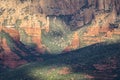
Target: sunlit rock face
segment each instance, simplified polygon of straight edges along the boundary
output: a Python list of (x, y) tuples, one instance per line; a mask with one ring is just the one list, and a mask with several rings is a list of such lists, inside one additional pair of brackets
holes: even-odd
[(16, 41), (20, 41), (20, 35), (18, 31), (13, 28), (3, 28), (3, 30), (7, 33)]
[[(0, 54), (0, 59), (2, 63), (0, 63), (1, 64), (8, 67), (13, 68), (14, 68), (22, 64), (26, 64), (28, 62), (35, 61), (37, 60), (42, 61), (42, 59), (37, 57), (41, 54), (49, 53), (54, 54), (52, 53), (57, 54), (62, 53), (73, 50), (78, 49), (82, 47), (97, 43), (104, 42), (109, 39), (114, 41), (114, 35), (118, 40), (120, 33), (120, 0), (0, 0)], [(32, 60), (31, 58), (32, 55)]]

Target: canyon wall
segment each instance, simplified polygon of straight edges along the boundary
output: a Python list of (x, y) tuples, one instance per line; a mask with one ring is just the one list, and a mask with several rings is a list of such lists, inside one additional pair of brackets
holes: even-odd
[[(119, 36), (120, 34), (120, 27), (119, 29), (120, 21), (120, 0), (0, 0), (0, 64), (4, 65), (5, 67), (14, 68), (20, 65), (25, 64), (28, 62), (37, 60), (42, 61), (42, 59), (37, 57), (41, 54), (46, 53), (46, 52), (50, 53), (54, 53), (59, 54), (57, 53), (65, 52), (81, 48), (81, 47), (97, 43), (103, 42), (109, 39), (113, 39), (113, 34), (115, 37), (115, 35)], [(33, 57), (33, 59), (30, 58)]]

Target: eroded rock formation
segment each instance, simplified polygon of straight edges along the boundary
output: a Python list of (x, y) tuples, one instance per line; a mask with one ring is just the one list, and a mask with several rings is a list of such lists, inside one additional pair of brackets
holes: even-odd
[[(0, 0), (0, 43), (0, 59), (3, 65), (8, 66), (6, 67), (14, 68), (22, 64), (24, 64), (31, 61), (42, 60), (39, 58), (35, 56), (40, 53), (44, 53), (48, 50), (50, 52), (48, 48), (56, 48), (56, 46), (56, 44), (59, 50), (61, 48), (61, 52), (63, 51), (62, 50), (69, 51), (82, 47), (82, 44), (83, 43), (88, 45), (106, 41), (105, 40), (105, 39), (112, 38), (113, 35), (120, 35), (120, 31), (119, 27), (120, 23), (120, 0)], [(78, 31), (82, 28), (83, 28), (87, 26), (84, 31)], [(34, 56), (35, 57), (31, 60), (30, 56)], [(55, 46), (55, 47), (51, 46), (49, 46), (50, 44)], [(72, 32), (74, 29), (75, 33)], [(51, 15), (52, 17), (54, 19), (51, 19)], [(69, 41), (71, 43), (68, 45)], [(33, 48), (31, 50), (31, 47), (35, 47)], [(45, 42), (46, 41), (46, 45), (44, 44)], [(71, 33), (67, 33), (70, 32), (71, 30)], [(82, 43), (81, 42), (80, 40), (82, 40)], [(82, 34), (80, 33), (83, 32)], [(61, 44), (63, 43), (64, 45)]]

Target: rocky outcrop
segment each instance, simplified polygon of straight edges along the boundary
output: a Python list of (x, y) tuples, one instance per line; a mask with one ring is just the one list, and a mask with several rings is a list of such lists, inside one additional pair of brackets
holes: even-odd
[(3, 28), (2, 30), (9, 34), (15, 41), (20, 41), (20, 35), (18, 31), (13, 28)]
[[(0, 42), (3, 42), (2, 45), (0, 43), (0, 53), (0, 58), (5, 66), (12, 68), (14, 68), (22, 64), (24, 64), (30, 61), (41, 60), (35, 56), (40, 54), (38, 53), (44, 53), (49, 50), (48, 47), (50, 44), (56, 46), (54, 45), (58, 45), (61, 49), (62, 47), (61, 52), (62, 50), (66, 51), (64, 52), (73, 50), (79, 48), (83, 43), (88, 45), (97, 43), (105, 41), (105, 39), (112, 38), (113, 35), (120, 35), (120, 31), (119, 27), (120, 23), (120, 0), (58, 0), (8, 0), (0, 0), (0, 32), (4, 31), (5, 33), (3, 34), (10, 35), (3, 38), (0, 33)], [(83, 28), (84, 26), (88, 26), (85, 31), (81, 34), (82, 31), (77, 31), (75, 30), (79, 30), (79, 28)], [(31, 60), (27, 58), (33, 56), (33, 60)], [(7, 37), (9, 37), (13, 42), (12, 44)], [(47, 45), (43, 44), (45, 39), (49, 39), (45, 41)], [(69, 28), (71, 33), (67, 33), (68, 28)], [(70, 43), (68, 43), (66, 38), (68, 38)], [(45, 35), (44, 39), (41, 38)], [(82, 42), (82, 44), (80, 40), (84, 40)], [(33, 48), (31, 50), (31, 47), (35, 47)], [(9, 41), (9, 44), (6, 42)], [(117, 27), (114, 25), (118, 25)], [(71, 31), (75, 31), (74, 33)], [(63, 43), (64, 45), (61, 44)], [(57, 47), (52, 47), (55, 48)]]
[[(1, 46), (2, 45), (3, 50), (0, 55), (1, 64), (0, 62), (0, 64), (3, 65), (4, 68), (8, 67), (9, 68), (15, 68), (19, 66), (27, 63), (27, 61), (23, 60), (21, 60), (21, 59), (18, 55), (13, 52), (12, 51), (9, 45), (8, 44), (6, 39), (4, 37), (2, 40)], [(14, 46), (14, 45), (13, 44), (13, 46)]]

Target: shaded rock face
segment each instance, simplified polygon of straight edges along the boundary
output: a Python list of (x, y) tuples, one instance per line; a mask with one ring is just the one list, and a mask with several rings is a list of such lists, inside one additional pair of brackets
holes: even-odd
[(45, 13), (47, 15), (67, 15), (77, 13), (75, 12), (80, 10), (81, 11), (85, 9), (92, 8), (94, 11), (94, 9), (99, 10), (110, 11), (111, 9), (111, 8), (115, 7), (117, 12), (119, 12), (119, 9), (120, 5), (119, 7), (120, 1), (118, 0), (64, 0), (60, 1), (54, 0), (48, 0), (50, 1), (46, 0), (40, 0), (39, 2), (41, 7), (43, 11), (43, 13)]
[(117, 12), (117, 15), (120, 15), (120, 4), (119, 6), (120, 2), (119, 0), (115, 0), (115, 1), (114, 5), (115, 3), (115, 8)]
[(80, 4), (84, 3), (84, 0), (79, 1), (81, 0), (64, 0), (60, 1), (54, 0), (48, 0), (50, 1), (46, 0), (41, 0), (40, 2), (41, 8), (42, 8), (44, 13), (48, 15), (66, 15), (75, 13), (76, 10), (79, 10), (80, 6), (83, 6)]
[(66, 15), (71, 15), (71, 18), (69, 20), (69, 24), (71, 27), (71, 29), (74, 29), (79, 28), (90, 23), (91, 23), (91, 22), (95, 17), (97, 14), (102, 13), (111, 13), (111, 11), (115, 9), (118, 16), (120, 13), (120, 4), (119, 6), (120, 2), (119, 0), (64, 0), (60, 1), (54, 0), (41, 0), (40, 2), (41, 8), (44, 14), (45, 13), (47, 15), (53, 15), (57, 16), (64, 15), (68, 16)]

